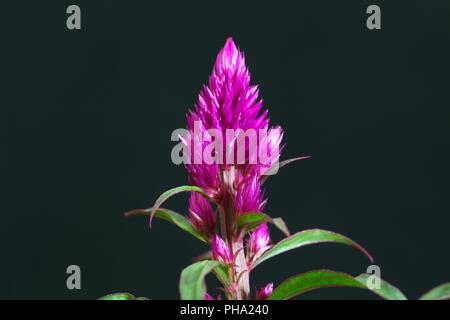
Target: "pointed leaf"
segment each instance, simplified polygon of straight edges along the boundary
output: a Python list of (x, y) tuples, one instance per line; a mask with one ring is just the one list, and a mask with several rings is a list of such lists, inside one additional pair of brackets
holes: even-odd
[(245, 213), (239, 216), (237, 223), (237, 225), (239, 232), (245, 229), (249, 231), (264, 223), (272, 223), (281, 231), (287, 236), (290, 236), (290, 233), (283, 219), (279, 218), (272, 218), (268, 215), (264, 213), (254, 212), (248, 212), (250, 213)]
[(270, 176), (271, 176), (275, 174), (278, 170), (287, 165), (293, 162), (301, 160), (309, 159), (312, 156), (301, 156), (303, 157), (298, 157), (285, 160), (278, 163), (278, 168), (273, 167), (264, 172), (260, 179), (261, 186)]
[(197, 192), (201, 194), (207, 196), (203, 193), (202, 189), (196, 186), (181, 186), (169, 190), (160, 195), (160, 196), (156, 201), (150, 213), (150, 226), (154, 215), (156, 211), (167, 199), (176, 194), (184, 192)]
[(116, 293), (112, 294), (109, 294), (98, 299), (99, 300), (148, 300), (148, 298), (140, 297), (136, 297), (133, 295), (129, 293)]
[(291, 236), (290, 232), (286, 224), (282, 218), (273, 218), (273, 219), (272, 223), (281, 231), (287, 236)]
[(197, 262), (187, 267), (182, 271), (180, 281), (180, 294), (182, 300), (203, 300), (206, 292), (206, 288), (205, 279), (206, 275), (219, 265), (218, 261), (208, 260)]
[[(209, 242), (202, 234), (200, 234), (190, 221), (189, 219), (182, 215), (171, 210), (163, 208), (160, 208), (154, 212), (154, 216), (172, 223), (177, 226), (181, 229), (189, 233), (198, 239), (204, 242)], [(151, 212), (152, 212), (152, 208), (148, 209), (138, 209), (127, 212), (125, 214), (126, 217), (141, 216), (150, 216)]]
[(446, 283), (432, 289), (423, 295), (418, 299), (422, 300), (449, 300), (450, 298), (450, 283)]
[(311, 229), (303, 231), (297, 233), (280, 241), (270, 249), (265, 252), (260, 258), (255, 261), (254, 267), (267, 260), (275, 256), (290, 250), (309, 245), (321, 243), (338, 243), (351, 246), (357, 249), (366, 255), (372, 263), (373, 259), (369, 253), (362, 247), (351, 239), (337, 233), (319, 229)]
[(405, 296), (397, 289), (381, 279), (381, 285), (379, 289), (370, 289), (367, 285), (367, 278), (371, 276), (364, 274), (356, 278), (344, 273), (337, 272), (329, 270), (314, 270), (288, 278), (277, 287), (269, 298), (269, 300), (286, 300), (306, 292), (317, 289), (329, 287), (351, 287), (363, 289), (367, 289), (386, 299), (393, 300), (406, 300)]
[(380, 283), (380, 289), (375, 288), (371, 288), (367, 285), (370, 278), (377, 276), (370, 274), (362, 274), (355, 278), (355, 279), (364, 285), (366, 289), (370, 290), (383, 298), (389, 300), (407, 300), (406, 296), (397, 288), (389, 283), (382, 279), (379, 279)]
[(263, 213), (253, 212), (248, 212), (250, 213), (245, 213), (239, 216), (237, 222), (238, 230), (242, 229), (243, 227), (248, 226), (255, 227), (260, 224), (265, 223), (271, 222), (272, 218), (269, 216)]

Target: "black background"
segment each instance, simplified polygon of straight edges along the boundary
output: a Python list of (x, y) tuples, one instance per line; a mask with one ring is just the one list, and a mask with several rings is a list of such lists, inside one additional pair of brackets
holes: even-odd
[[(293, 231), (317, 226), (346, 234), (368, 249), (382, 268), (382, 277), (401, 288), (407, 296), (414, 299), (435, 285), (450, 280), (448, 246), (450, 174), (449, 78), (450, 70), (450, 3), (446, 1), (164, 1), (19, 1), (0, 4), (0, 127), (1, 147), (0, 298), (55, 299), (94, 299), (109, 292), (126, 291), (156, 299), (178, 299), (178, 275), (193, 257), (207, 250), (206, 246), (167, 223), (156, 220), (151, 231), (145, 218), (125, 219), (122, 214), (125, 210), (150, 206), (162, 191), (186, 183), (185, 170), (170, 161), (171, 131), (185, 126), (185, 112), (194, 105), (202, 84), (207, 81), (216, 55), (230, 35), (245, 53), (254, 84), (259, 84), (273, 123), (282, 125), (285, 131), (284, 159), (300, 155), (312, 155), (312, 159), (288, 166), (265, 185), (269, 199), (268, 214), (283, 217)], [(273, 280), (276, 284), (291, 275), (315, 268), (330, 268), (355, 274), (364, 272), (369, 263), (360, 253), (344, 246), (324, 245), (297, 250), (269, 261), (254, 271), (253, 280), (257, 287)], [(337, 288), (308, 293), (302, 298), (373, 298), (372, 294), (355, 289)], [(382, 9), (382, 30), (370, 31), (366, 28), (366, 7), (377, 3)], [(66, 27), (67, 5), (79, 4), (82, 12), (82, 31), (69, 31)], [(66, 289), (66, 268), (73, 263), (82, 269), (82, 290)], [(178, 196), (170, 200), (169, 207), (185, 213), (188, 196)], [(216, 282), (209, 283), (214, 294)], [(274, 240), (281, 236), (273, 229)]]

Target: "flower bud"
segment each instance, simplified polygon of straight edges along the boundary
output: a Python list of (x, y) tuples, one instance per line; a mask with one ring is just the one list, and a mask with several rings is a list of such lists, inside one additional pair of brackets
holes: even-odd
[(231, 264), (233, 260), (231, 252), (228, 246), (219, 236), (215, 235), (213, 238), (212, 243), (212, 258), (222, 263), (229, 264)]
[(250, 235), (249, 239), (247, 243), (247, 254), (250, 259), (254, 257), (256, 255), (262, 253), (262, 251), (267, 249), (270, 241), (270, 235), (269, 230), (267, 224), (262, 224), (254, 230)]
[(273, 283), (268, 283), (265, 287), (261, 288), (258, 292), (257, 290), (256, 299), (257, 300), (265, 300), (272, 294), (273, 290)]
[(207, 200), (201, 195), (197, 193), (191, 193), (189, 204), (189, 216), (192, 223), (197, 230), (203, 234), (210, 238), (215, 234), (215, 230), (216, 218), (212, 207), (208, 200)]

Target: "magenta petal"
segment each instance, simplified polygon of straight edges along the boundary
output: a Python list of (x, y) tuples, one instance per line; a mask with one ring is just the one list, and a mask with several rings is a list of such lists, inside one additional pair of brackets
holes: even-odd
[(204, 234), (209, 238), (213, 236), (215, 233), (216, 217), (210, 202), (201, 195), (197, 193), (191, 193), (189, 201), (189, 216), (192, 223), (196, 228), (199, 231)]
[[(190, 153), (193, 161), (195, 154), (200, 157), (205, 148), (212, 142), (206, 130), (215, 129), (221, 132), (224, 140), (220, 163), (209, 164), (192, 162), (186, 166), (192, 183), (200, 187), (214, 198), (220, 198), (225, 189), (221, 181), (221, 171), (226, 167), (225, 163), (229, 164), (226, 157), (228, 145), (225, 140), (227, 129), (255, 130), (259, 135), (259, 131), (268, 133), (258, 141), (258, 146), (256, 150), (245, 147), (245, 163), (241, 170), (258, 176), (265, 169), (269, 168), (273, 162), (278, 160), (281, 141), (283, 136), (281, 128), (277, 127), (269, 129), (269, 120), (267, 110), (263, 110), (262, 100), (258, 98), (258, 87), (250, 84), (250, 74), (245, 64), (244, 54), (238, 48), (232, 39), (228, 38), (223, 48), (218, 55), (211, 75), (208, 84), (204, 86), (193, 109), (187, 115), (188, 129), (192, 138), (187, 142), (192, 149), (198, 151)], [(269, 156), (271, 161), (256, 160), (260, 153), (260, 149), (262, 154)], [(203, 139), (195, 135), (196, 123), (199, 123), (199, 134)], [(232, 150), (236, 162), (236, 146)]]
[(266, 249), (270, 242), (270, 235), (269, 230), (267, 224), (262, 224), (259, 226), (250, 234), (249, 239), (247, 243), (247, 251), (249, 258), (251, 258), (258, 254), (261, 250)]
[(231, 264), (233, 260), (231, 252), (228, 246), (219, 236), (215, 235), (213, 238), (212, 243), (212, 258), (222, 263), (229, 264)]

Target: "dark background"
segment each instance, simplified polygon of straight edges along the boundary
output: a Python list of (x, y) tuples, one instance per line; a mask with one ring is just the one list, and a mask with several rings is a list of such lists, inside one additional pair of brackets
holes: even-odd
[[(172, 130), (185, 126), (185, 112), (194, 105), (202, 84), (207, 80), (216, 55), (230, 35), (245, 53), (254, 84), (259, 84), (273, 123), (282, 125), (285, 131), (284, 159), (300, 155), (313, 155), (312, 159), (288, 166), (266, 184), (266, 192), (270, 199), (267, 213), (283, 217), (293, 231), (317, 226), (346, 234), (368, 249), (382, 268), (382, 277), (401, 288), (408, 297), (415, 298), (434, 286), (450, 280), (448, 246), (450, 174), (449, 78), (450, 70), (450, 2), (446, 1), (211, 1), (105, 1), (19, 1), (0, 4), (0, 93), (1, 179), (0, 298), (55, 299), (94, 299), (109, 292), (126, 291), (156, 299), (178, 299), (178, 275), (193, 257), (207, 250), (206, 246), (166, 222), (156, 221), (151, 231), (145, 218), (125, 219), (122, 214), (125, 210), (150, 206), (161, 192), (187, 182), (184, 169), (171, 163), (170, 152), (175, 143), (169, 140)], [(324, 245), (297, 250), (269, 261), (254, 271), (253, 281), (257, 287), (314, 268), (331, 268), (357, 275), (365, 270), (369, 262), (356, 250), (337, 245)], [(375, 298), (371, 293), (355, 289), (337, 288), (308, 293), (302, 298)], [(77, 3), (82, 9), (82, 31), (69, 31), (66, 27), (66, 7)], [(366, 7), (378, 3), (382, 11), (382, 31), (369, 31), (366, 27)], [(82, 269), (82, 291), (66, 289), (66, 268), (73, 263)], [(167, 205), (183, 213), (187, 208), (187, 195), (173, 197)], [(274, 240), (281, 236), (273, 229)]]

